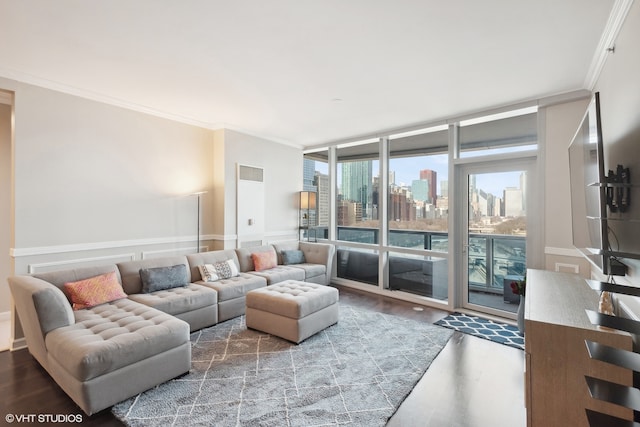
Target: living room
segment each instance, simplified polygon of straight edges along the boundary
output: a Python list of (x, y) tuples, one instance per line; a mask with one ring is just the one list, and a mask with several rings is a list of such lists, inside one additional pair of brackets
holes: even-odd
[[(105, 40), (55, 39), (52, 47), (44, 43), (48, 33), (41, 24), (50, 12), (59, 20), (70, 11), (38, 3), (38, 13), (21, 9), (28, 6), (2, 5), (13, 13), (3, 14), (2, 31), (12, 31), (5, 40), (21, 40), (12, 47), (4, 46), (0, 82), (3, 108), (0, 113), (2, 189), (0, 249), (10, 256), (0, 257), (0, 321), (11, 324), (9, 348), (24, 348), (20, 327), (10, 322), (12, 306), (6, 279), (7, 275), (40, 273), (69, 268), (236, 247), (243, 236), (239, 235), (236, 196), (238, 164), (265, 169), (264, 221), (262, 238), (266, 243), (298, 239), (299, 212), (296, 197), (302, 187), (304, 150), (324, 148), (446, 122), (532, 105), (539, 109), (541, 150), (539, 154), (542, 209), (529, 212), (540, 217), (540, 252), (532, 255), (531, 267), (550, 270), (569, 265), (587, 278), (591, 273), (590, 265), (572, 245), (567, 148), (594, 91), (601, 94), (605, 155), (611, 168), (620, 163), (636, 171), (639, 133), (640, 89), (638, 51), (640, 8), (637, 2), (590, 2), (571, 2), (557, 13), (565, 20), (554, 24), (564, 30), (572, 13), (589, 16), (594, 27), (576, 25), (576, 32), (589, 38), (575, 68), (554, 65), (556, 56), (569, 56), (578, 45), (566, 45), (561, 36), (544, 48), (555, 53), (551, 60), (543, 52), (529, 53), (547, 69), (548, 88), (534, 93), (514, 90), (511, 98), (496, 98), (479, 105), (464, 104), (464, 92), (453, 99), (439, 101), (443, 110), (403, 117), (404, 122), (379, 120), (380, 111), (370, 110), (370, 118), (346, 114), (351, 97), (337, 93), (309, 93), (310, 99), (327, 98), (323, 108), (332, 111), (323, 122), (307, 121), (307, 134), (276, 133), (301, 119), (281, 114), (273, 99), (249, 98), (249, 92), (261, 92), (258, 87), (238, 85), (226, 92), (212, 92), (227, 103), (207, 116), (198, 114), (198, 105), (206, 101), (187, 94), (191, 89), (188, 75), (176, 81), (160, 80), (154, 86), (167, 97), (155, 105), (153, 94), (141, 94), (144, 80), (155, 80), (151, 72), (143, 79), (124, 66), (145, 53), (128, 51), (121, 56), (109, 49)], [(80, 48), (100, 48), (101, 56), (78, 59), (85, 67), (74, 80), (66, 80), (72, 71), (65, 68), (67, 52), (54, 50), (56, 43), (78, 44)], [(443, 303), (405, 295), (409, 303), (453, 311), (457, 308), (454, 297)], [(177, 38), (169, 45), (170, 62), (184, 61), (193, 71), (204, 58), (182, 58)], [(265, 67), (265, 62), (251, 62), (235, 76), (240, 80)], [(637, 262), (629, 261), (627, 276), (617, 281), (638, 283)], [(246, 124), (224, 114), (226, 110), (245, 110)], [(349, 133), (335, 134), (343, 120), (354, 124)], [(288, 80), (276, 82), (265, 81), (285, 94)], [(277, 65), (283, 76), (297, 67), (293, 63)], [(104, 81), (103, 89), (125, 81), (118, 91), (100, 90), (95, 84)], [(433, 15), (455, 16), (444, 5)], [(487, 56), (501, 51), (500, 45), (483, 50)], [(252, 53), (252, 59), (268, 61), (268, 54)], [(485, 85), (494, 92), (500, 93), (499, 81)], [(111, 28), (99, 28), (101, 35), (116, 36)], [(113, 20), (120, 18), (119, 11), (107, 8)], [(545, 10), (552, 16), (557, 5), (549, 4)], [(188, 22), (182, 11), (175, 24)], [(24, 53), (41, 43), (45, 49)], [(526, 88), (528, 82), (516, 81), (515, 86)], [(390, 74), (389, 79), (415, 78)], [(494, 4), (493, 15), (505, 5)], [(538, 20), (539, 30), (545, 32), (545, 24)], [(639, 314), (640, 305), (628, 304)], [(101, 23), (106, 27), (110, 21), (107, 15)], [(458, 110), (445, 109), (459, 102)], [(393, 62), (402, 63), (405, 57), (399, 56)], [(155, 63), (159, 70), (167, 63)], [(192, 194), (206, 190), (199, 198)], [(376, 93), (370, 86), (364, 92)]]

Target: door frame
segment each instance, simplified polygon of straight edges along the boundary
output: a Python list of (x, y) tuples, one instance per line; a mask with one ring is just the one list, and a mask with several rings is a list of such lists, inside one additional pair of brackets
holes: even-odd
[(526, 262), (527, 268), (538, 268), (543, 234), (542, 221), (545, 212), (537, 212), (534, 207), (541, 206), (540, 199), (541, 178), (538, 173), (536, 156), (523, 156), (518, 158), (500, 159), (468, 159), (453, 166), (456, 178), (455, 193), (458, 202), (454, 220), (458, 230), (453, 259), (455, 269), (458, 274), (454, 284), (455, 305), (459, 308), (505, 318), (515, 318), (515, 314), (469, 302), (468, 265), (467, 247), (468, 243), (469, 190), (468, 185), (469, 175), (494, 172), (499, 173), (517, 171), (526, 171), (525, 190), (525, 206), (527, 222), (526, 253)]

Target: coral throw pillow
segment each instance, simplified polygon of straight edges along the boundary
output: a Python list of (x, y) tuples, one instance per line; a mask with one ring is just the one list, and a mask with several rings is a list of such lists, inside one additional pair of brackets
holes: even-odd
[(117, 278), (116, 272), (112, 272), (75, 282), (69, 282), (64, 284), (64, 289), (71, 299), (73, 310), (78, 310), (92, 307), (101, 304), (114, 301), (122, 298), (126, 298), (127, 296)]
[(277, 256), (275, 251), (268, 251), (264, 252), (256, 252), (251, 255), (254, 266), (255, 271), (261, 271), (276, 267), (277, 265)]

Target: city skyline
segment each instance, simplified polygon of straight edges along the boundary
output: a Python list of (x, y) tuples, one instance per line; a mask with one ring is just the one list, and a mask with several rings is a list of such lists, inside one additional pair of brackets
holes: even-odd
[[(429, 169), (437, 172), (437, 195), (441, 197), (442, 193), (441, 185), (442, 181), (448, 181), (448, 157), (445, 153), (441, 155), (432, 155), (428, 157), (429, 161), (427, 163), (424, 157), (416, 157), (391, 159), (389, 171), (395, 175), (395, 184), (399, 186), (411, 187), (412, 181), (420, 179), (420, 170)], [(476, 184), (478, 188), (497, 197), (503, 197), (503, 189), (510, 187), (520, 187), (520, 175), (523, 171), (515, 171), (513, 172), (504, 172), (476, 174)], [(328, 167), (326, 163), (320, 162), (315, 162), (315, 170), (328, 175)], [(379, 176), (379, 163), (377, 160), (373, 162), (372, 173), (373, 177)], [(341, 188), (341, 174), (338, 174), (338, 187)]]

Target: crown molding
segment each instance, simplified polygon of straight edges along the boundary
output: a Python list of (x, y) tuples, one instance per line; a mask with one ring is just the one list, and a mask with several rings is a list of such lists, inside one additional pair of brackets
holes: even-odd
[(7, 91), (3, 90), (0, 90), (0, 104), (9, 105), (13, 105), (13, 96), (12, 92)]
[(599, 78), (608, 56), (614, 52), (609, 49), (615, 49), (615, 41), (620, 31), (632, 5), (633, 0), (616, 0), (613, 6), (606, 25), (594, 55), (585, 79), (584, 86), (588, 91), (593, 91), (596, 84)]
[[(65, 84), (12, 69), (0, 67), (0, 77), (5, 78), (74, 96), (134, 111), (162, 118), (181, 123), (211, 130), (219, 130), (223, 129), (235, 131), (241, 133), (268, 141), (290, 146), (295, 148), (302, 149), (302, 145), (278, 138), (274, 137), (267, 137), (252, 132), (243, 128), (226, 123), (220, 122), (212, 123), (203, 121), (189, 117), (163, 111), (154, 108), (117, 98), (101, 93)], [(0, 90), (0, 103), (12, 104), (13, 101), (10, 93), (4, 92)], [(3, 102), (3, 92), (8, 96), (7, 102)]]
[(213, 130), (220, 129), (224, 125), (217, 123), (212, 123), (206, 122), (189, 117), (163, 111), (147, 106), (128, 101), (97, 92), (69, 85), (12, 69), (0, 67), (0, 76), (5, 78), (55, 91), (106, 104), (123, 108), (182, 123)]

